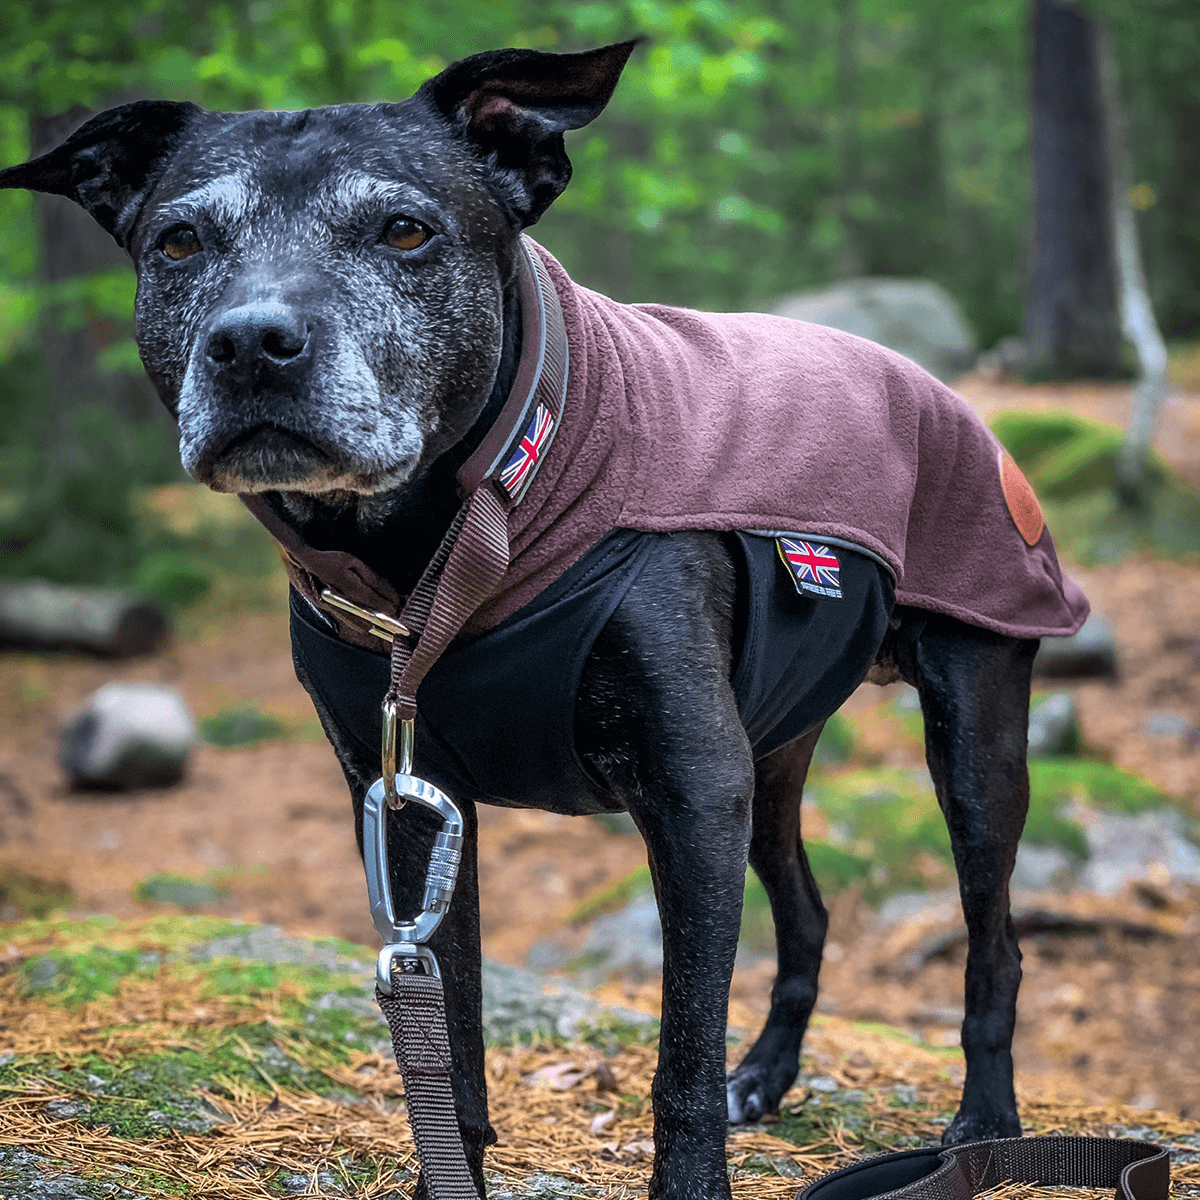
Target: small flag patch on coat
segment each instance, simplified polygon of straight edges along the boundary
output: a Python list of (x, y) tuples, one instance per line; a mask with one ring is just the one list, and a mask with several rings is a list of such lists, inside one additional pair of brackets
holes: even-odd
[(779, 555), (786, 566), (798, 591), (833, 598), (842, 598), (839, 560), (828, 546), (796, 538), (780, 536), (776, 539)]
[(535, 473), (541, 456), (549, 446), (554, 423), (549, 408), (539, 403), (533, 417), (501, 472), (498, 480), (513, 499), (518, 498)]

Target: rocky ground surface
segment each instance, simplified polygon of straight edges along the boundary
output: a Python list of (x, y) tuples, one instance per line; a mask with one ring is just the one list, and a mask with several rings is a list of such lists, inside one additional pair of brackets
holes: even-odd
[[(146, 1114), (166, 1112), (201, 1162), (225, 1129), (300, 1129), (343, 1083), (318, 1086), (294, 1071), (285, 1087), (272, 1069), (284, 1009), (305, 1028), (332, 1020), (338, 1036), (373, 1037), (354, 956), (344, 945), (331, 960), (276, 962), (274, 946), (317, 937), (374, 946), (344, 783), (290, 669), (279, 575), (222, 592), (183, 619), (182, 634), (163, 654), (124, 663), (11, 653), (0, 656), (0, 915), (10, 1015), (0, 1037), (6, 1117), (39, 1122), (39, 1150), (28, 1140), (0, 1147), (0, 1196), (10, 1181), (64, 1169), (57, 1183), (15, 1194), (72, 1197), (71, 1132), (110, 1120), (90, 1073), (115, 1095), (98, 1033), (164, 1013), (187, 1027), (154, 1044), (210, 1046), (245, 975), (210, 985), (223, 1002), (174, 991), (175, 959), (144, 1008), (104, 1009), (134, 1002), (174, 952), (171, 929), (197, 920), (262, 922), (286, 933), (221, 932), (220, 937), (252, 939), (204, 962), (263, 962), (277, 973), (253, 983), (258, 998), (230, 1027), (251, 1049), (224, 1086), (188, 1084), (172, 1101), (144, 1097)], [(1149, 781), (1170, 803), (1123, 814), (1093, 808), (1082, 791), (1067, 816), (1092, 858), (1047, 858), (1045, 845), (1023, 850), (1026, 971), (1015, 1050), (1028, 1121), (1035, 1127), (1055, 1097), (1096, 1121), (1146, 1123), (1190, 1137), (1200, 1112), (1200, 1066), (1191, 1050), (1200, 1029), (1200, 895), (1189, 883), (1186, 849), (1200, 805), (1200, 563), (1143, 557), (1073, 570), (1115, 632), (1120, 666), (1116, 680), (1061, 685), (1077, 707), (1085, 760), (1112, 763)], [(804, 1115), (830, 1103), (814, 1079), (834, 1079), (836, 1092), (868, 1092), (858, 1133), (844, 1147), (870, 1149), (883, 1126), (933, 1133), (952, 1101), (964, 951), (945, 865), (931, 852), (902, 887), (869, 874), (834, 900), (821, 1010), (804, 1079), (787, 1103)], [(480, 814), (483, 939), (493, 982), (531, 964), (574, 972), (548, 1000), (542, 982), (512, 974), (526, 1024), (569, 1039), (584, 1031), (595, 998), (647, 1015), (656, 1007), (653, 912), (637, 889), (645, 854), (638, 838), (598, 821), (490, 809)], [(70, 790), (58, 762), (59, 728), (97, 688), (115, 679), (175, 686), (209, 733), (179, 786), (122, 793)], [(847, 705), (854, 745), (849, 759), (825, 767), (826, 798), (806, 811), (806, 833), (818, 840), (839, 837), (834, 807), (868, 785), (931, 802), (903, 690), (864, 688)], [(523, 1098), (589, 1098), (575, 1117), (584, 1143), (625, 1176), (605, 1176), (604, 1188), (641, 1180), (647, 1125), (636, 1125), (633, 1101), (617, 1104), (613, 1137), (588, 1132), (609, 1101), (586, 1082), (560, 1092), (519, 1084), (539, 1070), (583, 1057), (594, 1081), (595, 1043), (584, 1041), (496, 1058), (495, 1071)], [(110, 970), (116, 999), (73, 1001), (61, 958), (88, 939), (18, 922), (24, 912), (58, 903), (58, 913), (166, 923), (130, 937), (142, 963)], [(1064, 401), (1085, 414), (1122, 420), (1128, 388), (1029, 389), (977, 377), (962, 389), (985, 412)], [(764, 1016), (772, 969), (766, 942), (750, 928), (731, 999), (732, 1057)], [(1172, 396), (1159, 447), (1188, 477), (1200, 483), (1200, 393)], [(579, 1152), (575, 1141), (551, 1142), (496, 1179), (495, 1193), (564, 1194), (552, 1164)], [(368, 1163), (389, 1137), (407, 1137), (385, 1090), (366, 1091), (374, 1125), (354, 1150)], [(611, 1056), (647, 1082), (650, 1057), (624, 1014)], [(335, 1155), (312, 1188), (387, 1194), (360, 1174), (339, 1175)], [(299, 1187), (313, 1149), (267, 1171), (273, 1190)], [(919, 1119), (897, 1116), (908, 1069), (927, 1091)], [(1121, 878), (1105, 896), (1081, 889), (1082, 872), (1109, 862)], [(259, 738), (224, 749), (218, 732), (247, 719)], [(868, 1043), (859, 1021), (903, 1030), (902, 1042)], [(554, 1113), (524, 1108), (514, 1146)], [(124, 1194), (189, 1194), (154, 1182), (154, 1169)], [(212, 970), (188, 951), (186, 987)], [(152, 1084), (124, 1076), (119, 1095), (136, 1098)], [(220, 1175), (226, 1196), (264, 1195)], [(44, 1032), (28, 1043), (16, 1031), (26, 1018)], [(611, 962), (613, 947), (638, 948), (623, 965)], [(847, 848), (866, 855), (873, 841), (855, 834)], [(880, 1050), (902, 1043), (904, 1070)], [(771, 1161), (793, 1151), (746, 1150)]]
[[(30, 921), (11, 926), (0, 983), (0, 1016), (9, 1050), (0, 1056), (0, 1193), (15, 1200), (139, 1200), (163, 1197), (353, 1196), (397, 1200), (412, 1186), (412, 1149), (386, 1029), (371, 998), (370, 950), (332, 939), (313, 940), (210, 917)], [(488, 1153), (491, 1198), (640, 1195), (653, 1149), (649, 1100), (656, 1022), (639, 1011), (621, 1008), (517, 968), (488, 963), (484, 991), (490, 1105), (500, 1142)], [(730, 1176), (735, 1197), (791, 1198), (800, 1182), (863, 1154), (935, 1141), (951, 1116), (962, 1077), (961, 1056), (884, 1027), (819, 1015), (810, 1036), (804, 1071), (775, 1122), (729, 1131)], [(1170, 1147), (1179, 1194), (1200, 1193), (1200, 1124), (1114, 1105), (1082, 1105), (1022, 1094), (1022, 1116), (1029, 1131), (1148, 1137)], [(1014, 1189), (1016, 1200), (1036, 1193)]]

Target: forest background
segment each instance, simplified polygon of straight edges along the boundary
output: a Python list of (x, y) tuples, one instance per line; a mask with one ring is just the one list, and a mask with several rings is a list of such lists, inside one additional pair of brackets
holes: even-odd
[[(576, 179), (534, 232), (581, 282), (626, 301), (654, 300), (714, 309), (763, 309), (782, 294), (854, 275), (920, 276), (937, 280), (960, 301), (985, 347), (1022, 330), (1030, 221), (1030, 6), (1027, 0), (946, 3), (942, 0), (629, 0), (623, 3), (445, 0), (403, 5), (372, 0), (150, 0), (97, 4), (92, 0), (9, 0), (0, 23), (0, 162), (13, 163), (58, 141), (89, 110), (140, 97), (190, 99), (213, 108), (297, 108), (346, 101), (399, 100), (456, 57), (508, 44), (560, 51), (644, 36), (609, 109), (595, 125), (568, 137)], [(106, 584), (135, 581), (148, 556), (129, 504), (135, 489), (180, 478), (171, 426), (145, 382), (132, 338), (133, 274), (119, 252), (70, 222), (87, 221), (63, 202), (9, 192), (0, 200), (0, 572)], [(1192, 0), (1095, 0), (1083, 9), (1105, 22), (1118, 65), (1140, 238), (1156, 315), (1168, 340), (1200, 336), (1200, 27)]]

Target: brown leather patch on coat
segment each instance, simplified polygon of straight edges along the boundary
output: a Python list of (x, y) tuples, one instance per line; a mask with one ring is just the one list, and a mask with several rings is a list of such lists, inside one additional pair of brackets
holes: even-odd
[(1002, 450), (998, 461), (1002, 488), (1006, 503), (1013, 521), (1025, 542), (1031, 547), (1038, 542), (1044, 529), (1044, 519), (1039, 503), (1031, 487), (1019, 467), (1009, 454)]

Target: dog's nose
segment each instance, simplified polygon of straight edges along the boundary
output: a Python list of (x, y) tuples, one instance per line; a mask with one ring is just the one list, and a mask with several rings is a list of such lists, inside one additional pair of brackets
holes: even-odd
[(281, 304), (243, 306), (226, 312), (211, 327), (205, 349), (209, 361), (217, 368), (244, 368), (257, 364), (283, 366), (302, 358), (309, 344), (309, 328), (293, 310)]

